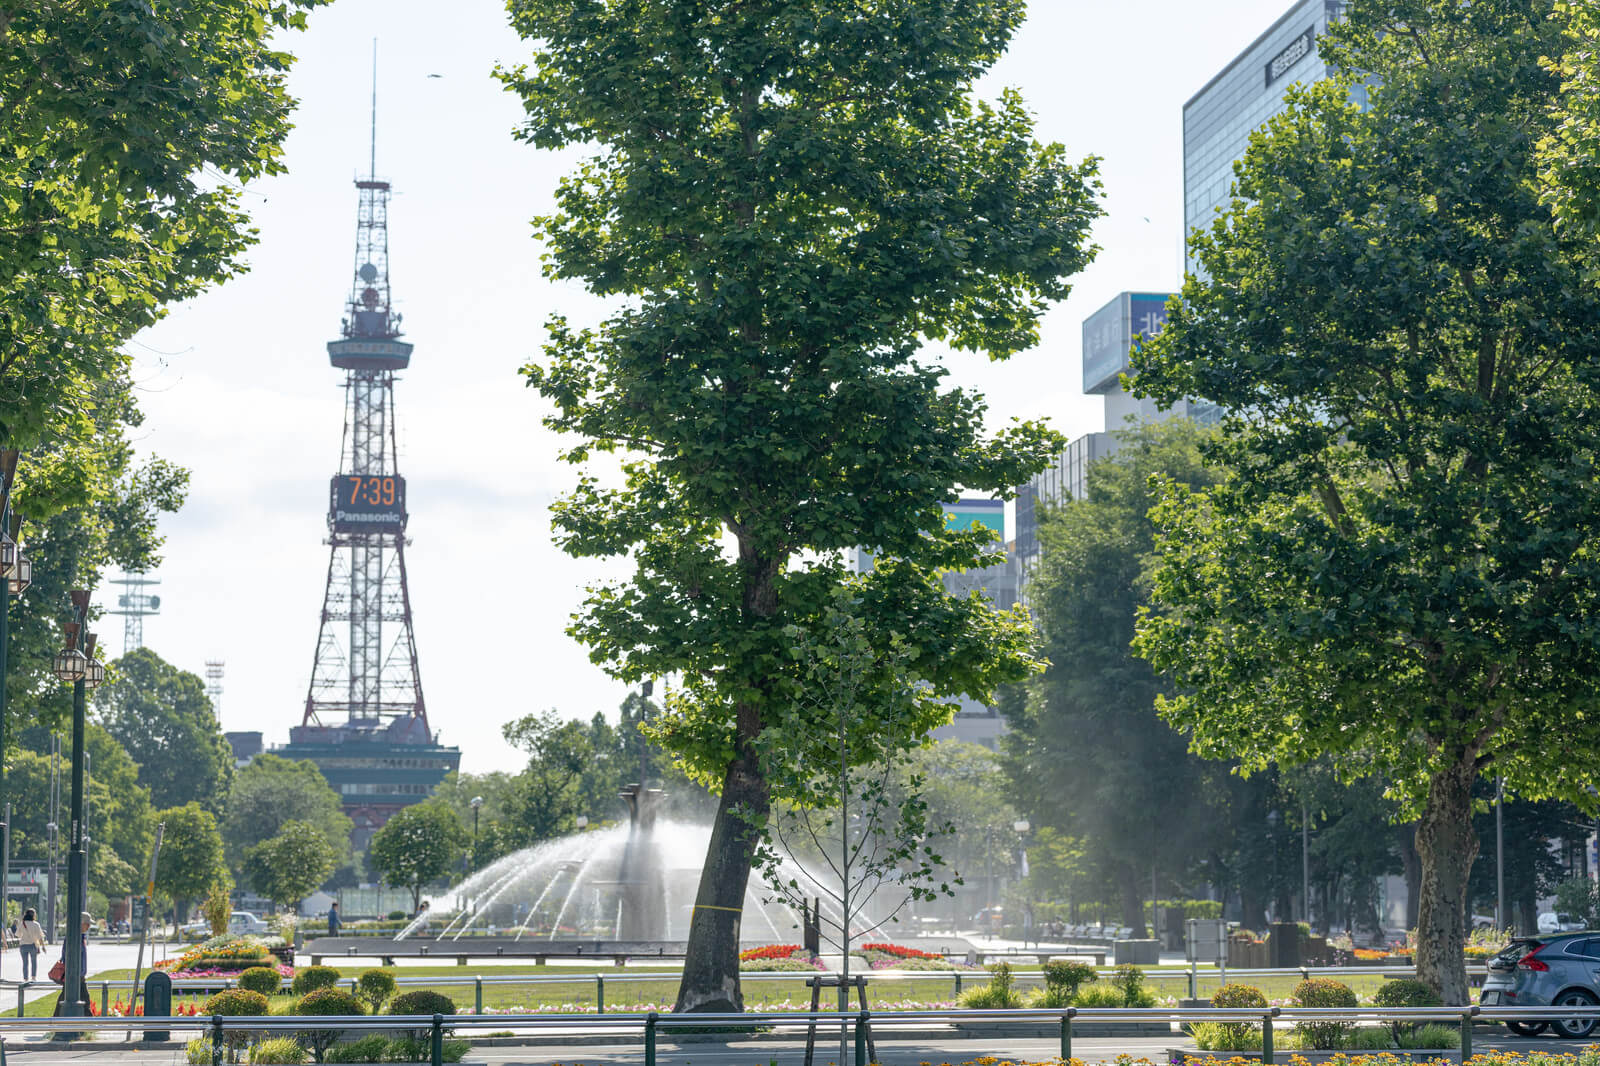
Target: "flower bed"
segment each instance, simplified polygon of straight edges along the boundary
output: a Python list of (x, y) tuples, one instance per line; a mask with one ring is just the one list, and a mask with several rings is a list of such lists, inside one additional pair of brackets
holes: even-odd
[(860, 952), (872, 969), (938, 970), (972, 969), (963, 963), (953, 963), (941, 955), (889, 943), (868, 943), (860, 946)]
[(250, 967), (274, 965), (275, 959), (268, 946), (261, 938), (226, 934), (207, 939), (175, 958), (159, 961), (154, 965), (174, 976), (230, 976)]
[(766, 945), (761, 947), (748, 949), (740, 953), (740, 969), (749, 972), (801, 972), (825, 969), (819, 961), (807, 954), (801, 945)]

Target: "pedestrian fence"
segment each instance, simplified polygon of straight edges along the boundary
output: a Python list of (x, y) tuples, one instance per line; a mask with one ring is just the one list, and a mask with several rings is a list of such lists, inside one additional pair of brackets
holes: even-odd
[[(608, 989), (612, 995), (631, 986), (678, 982), (681, 971), (612, 972), (517, 975), (405, 976), (403, 967), (395, 970), (397, 986), (437, 989), (472, 989), (474, 1013), (483, 1014), (485, 988), (569, 986), (582, 995), (592, 995), (596, 1013), (607, 1013)], [(1268, 979), (1348, 978), (1354, 976), (1415, 977), (1416, 967), (1383, 966), (1375, 967), (1318, 967), (1220, 970), (1209, 967), (1144, 971), (1146, 984), (1159, 995), (1191, 999), (1206, 998), (1225, 982), (1246, 983)], [(926, 971), (883, 969), (859, 973), (868, 984), (890, 982), (933, 987), (942, 983), (952, 999), (960, 995), (964, 989), (987, 982), (991, 974), (984, 970)], [(825, 971), (741, 972), (740, 984), (757, 986), (792, 985), (796, 991), (806, 989), (809, 981)], [(172, 987), (174, 995), (207, 993), (238, 984), (235, 978), (174, 979)], [(102, 1015), (108, 1014), (113, 991), (134, 989), (133, 979), (88, 981), (91, 995), (98, 995)], [(1013, 984), (1021, 989), (1044, 984), (1044, 974), (1040, 969), (1013, 969)], [(1468, 967), (1469, 977), (1483, 977), (1485, 967)], [(1098, 977), (1114, 977), (1115, 968), (1097, 968)], [(17, 987), (18, 1011), (20, 1015), (25, 988)], [(353, 994), (356, 990), (356, 978), (347, 980)]]
[[(890, 1037), (894, 1028), (926, 1023), (983, 1024), (997, 1040), (1004, 1040), (1006, 1026), (1047, 1024), (1059, 1029), (1059, 1055), (1064, 1062), (1073, 1058), (1073, 1027), (1078, 1023), (1145, 1025), (1157, 1023), (1231, 1022), (1262, 1025), (1263, 1066), (1275, 1063), (1274, 1027), (1292, 1023), (1367, 1022), (1453, 1023), (1460, 1028), (1460, 1048), (1453, 1058), (1464, 1065), (1473, 1055), (1473, 1023), (1600, 1018), (1600, 1007), (1472, 1007), (1424, 1008), (1189, 1008), (1039, 1009), (773, 1012), (661, 1014), (657, 1012), (612, 1014), (601, 1020), (590, 1014), (517, 1017), (514, 1022), (516, 1030), (574, 1035), (599, 1032), (642, 1041), (646, 1066), (657, 1066), (657, 1043), (679, 1031), (747, 1032), (756, 1029), (792, 1030), (811, 1026), (851, 1033), (855, 1066), (868, 1066), (869, 1029)], [(505, 1031), (507, 1015), (432, 1015), (326, 1016), (232, 1016), (0, 1018), (0, 1058), (5, 1040), (20, 1034), (58, 1031), (69, 1027), (75, 1033), (109, 1031), (191, 1032), (211, 1039), (213, 1066), (221, 1066), (226, 1033), (259, 1035), (324, 1031), (403, 1030), (430, 1034), (430, 1066), (443, 1066), (444, 1035), (475, 1030)]]

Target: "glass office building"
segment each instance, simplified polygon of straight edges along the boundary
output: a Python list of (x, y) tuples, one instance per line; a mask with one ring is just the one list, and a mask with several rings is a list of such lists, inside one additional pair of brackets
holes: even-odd
[(1286, 89), (1297, 83), (1311, 83), (1327, 76), (1316, 42), (1343, 8), (1342, 0), (1300, 0), (1186, 103), (1183, 112), (1185, 239), (1196, 228), (1210, 226), (1219, 208), (1227, 206), (1233, 181), (1233, 163), (1244, 154), (1250, 134), (1283, 108)]

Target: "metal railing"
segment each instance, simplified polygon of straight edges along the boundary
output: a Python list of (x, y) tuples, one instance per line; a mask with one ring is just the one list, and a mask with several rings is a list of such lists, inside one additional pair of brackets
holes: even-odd
[[(573, 1032), (604, 1030), (638, 1036), (644, 1045), (645, 1066), (657, 1066), (657, 1044), (675, 1030), (738, 1032), (758, 1027), (789, 1030), (805, 1027), (852, 1030), (855, 1066), (868, 1066), (869, 1027), (924, 1022), (989, 1022), (999, 1026), (1046, 1022), (1059, 1029), (1059, 1055), (1064, 1062), (1072, 1058), (1075, 1023), (1125, 1024), (1223, 1022), (1261, 1025), (1263, 1064), (1271, 1066), (1275, 1061), (1274, 1035), (1279, 1024), (1347, 1022), (1454, 1023), (1460, 1030), (1459, 1063), (1472, 1058), (1474, 1022), (1547, 1022), (1571, 1019), (1600, 1019), (1600, 1007), (1471, 1007), (1425, 1008), (1098, 1008), (964, 1010), (767, 1012), (716, 1014), (616, 1013), (600, 1019), (588, 1014), (531, 1016), (516, 1019), (516, 1029)], [(358, 1016), (215, 1016), (47, 1018), (0, 1018), (0, 1041), (22, 1032), (190, 1031), (210, 1039), (214, 1066), (220, 1066), (228, 1033), (266, 1034), (372, 1030), (425, 1032), (429, 1036), (431, 1066), (443, 1066), (443, 1038), (460, 1030), (506, 1029), (507, 1015), (430, 1015)], [(1176, 1066), (1188, 1052), (1174, 1052)]]
[[(433, 976), (405, 977), (402, 970), (396, 974), (396, 984), (403, 987), (472, 988), (475, 1014), (483, 1013), (485, 987), (568, 985), (592, 989), (596, 1013), (606, 1013), (607, 987), (679, 981), (679, 970), (550, 974)], [(1168, 986), (1178, 985), (1188, 999), (1200, 999), (1202, 988), (1237, 979), (1373, 976), (1396, 977), (1415, 976), (1416, 967), (1378, 966), (1374, 967), (1312, 967), (1265, 969), (1144, 969), (1145, 982), (1166, 992), (1176, 992)], [(868, 982), (946, 983), (953, 998), (959, 996), (970, 981), (986, 982), (991, 974), (983, 970), (926, 971), (882, 969), (859, 974)], [(793, 984), (804, 987), (810, 979), (832, 971), (741, 972), (741, 984)], [(237, 978), (173, 979), (173, 994), (196, 994), (237, 986)], [(133, 989), (132, 979), (89, 980), (91, 995), (97, 988), (102, 1014), (108, 1013), (111, 989)], [(1012, 970), (1013, 982), (1026, 987), (1045, 983), (1043, 970)], [(1098, 977), (1114, 977), (1115, 968), (1105, 967), (1096, 969)], [(1485, 967), (1468, 967), (1468, 976), (1483, 976)], [(24, 985), (17, 988), (19, 1014), (23, 1008)], [(355, 992), (357, 978), (340, 979)], [(37, 982), (33, 987), (54, 988)]]

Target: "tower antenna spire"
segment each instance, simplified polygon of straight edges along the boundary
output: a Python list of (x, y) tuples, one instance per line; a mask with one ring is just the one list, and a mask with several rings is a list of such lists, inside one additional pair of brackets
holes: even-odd
[(369, 180), (375, 180), (376, 123), (377, 83), (377, 38), (373, 39), (372, 74), (371, 129), (371, 136), (369, 160)]

